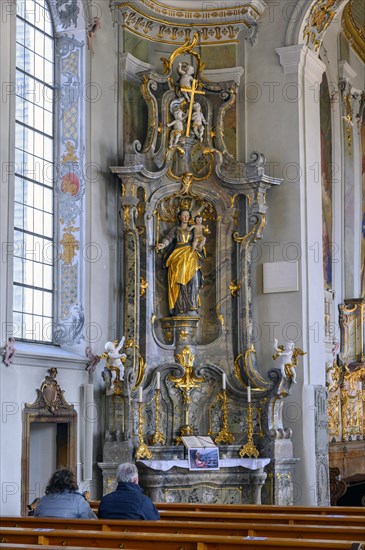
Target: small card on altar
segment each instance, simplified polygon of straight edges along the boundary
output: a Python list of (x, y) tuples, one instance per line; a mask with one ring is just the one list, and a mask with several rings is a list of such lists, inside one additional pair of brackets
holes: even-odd
[(184, 436), (180, 438), (187, 449), (193, 448), (197, 448), (216, 447), (216, 446), (211, 437), (207, 436)]
[(188, 457), (189, 469), (198, 471), (205, 470), (219, 470), (219, 448), (214, 446), (211, 447), (188, 448)]

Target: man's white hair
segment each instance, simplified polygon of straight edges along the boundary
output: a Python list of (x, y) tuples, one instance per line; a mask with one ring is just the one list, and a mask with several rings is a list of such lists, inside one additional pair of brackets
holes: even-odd
[(138, 472), (137, 468), (134, 464), (126, 462), (119, 465), (117, 469), (116, 475), (116, 479), (118, 483), (121, 482), (134, 482), (137, 477), (137, 482), (138, 480)]

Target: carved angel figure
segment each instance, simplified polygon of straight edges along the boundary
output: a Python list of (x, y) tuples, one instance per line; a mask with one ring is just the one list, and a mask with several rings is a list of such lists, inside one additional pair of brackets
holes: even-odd
[(115, 343), (118, 341), (113, 342), (109, 341), (105, 343), (105, 349), (107, 356), (107, 366), (110, 371), (116, 372), (115, 379), (119, 380), (123, 380), (124, 372), (124, 367), (122, 361), (124, 362), (126, 358), (126, 354), (124, 353), (121, 354), (119, 353), (124, 344), (125, 338), (124, 335), (118, 345)]
[(204, 127), (207, 123), (205, 118), (202, 112), (200, 103), (196, 102), (195, 101), (193, 105), (192, 120), (192, 129), (195, 136), (202, 142), (203, 140), (204, 131)]
[(184, 127), (183, 120), (187, 117), (186, 113), (184, 113), (180, 107), (176, 107), (173, 111), (174, 120), (167, 124), (168, 127), (173, 126), (175, 128), (171, 131), (170, 138), (169, 147), (173, 147), (173, 146), (177, 145), (184, 131)]
[[(194, 74), (195, 70), (193, 66), (185, 62), (182, 63), (180, 62), (177, 67), (177, 71), (180, 76), (179, 80), (179, 84), (180, 88), (191, 88), (194, 78)], [(185, 91), (181, 91), (182, 96), (190, 103), (190, 98), (189, 94)]]
[(283, 378), (291, 378), (294, 384), (296, 382), (296, 373), (295, 368), (298, 363), (298, 356), (302, 356), (306, 354), (303, 350), (294, 347), (294, 343), (290, 341), (283, 345), (278, 346), (278, 341), (275, 337), (274, 344), (274, 348), (276, 352), (272, 357), (275, 361), (279, 357), (281, 358), (280, 367), (282, 374)]

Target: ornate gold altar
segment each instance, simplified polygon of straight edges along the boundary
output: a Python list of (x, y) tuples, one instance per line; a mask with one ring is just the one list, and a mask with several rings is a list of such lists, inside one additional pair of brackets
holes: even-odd
[[(120, 182), (123, 231), (123, 250), (121, 255), (122, 321), (120, 332), (125, 335), (123, 350), (126, 355), (124, 378), (107, 367), (103, 375), (106, 385), (106, 420), (103, 462), (104, 491), (112, 490), (116, 465), (125, 460), (139, 460), (141, 484), (156, 498), (187, 500), (204, 498), (211, 489), (214, 501), (257, 502), (263, 501), (290, 505), (293, 499), (292, 474), (296, 460), (293, 456), (291, 434), (282, 421), (283, 400), (289, 395), (295, 372), (272, 369), (266, 379), (261, 375), (256, 362), (253, 334), (250, 269), (252, 245), (261, 237), (265, 227), (268, 190), (281, 182), (266, 175), (264, 155), (253, 152), (249, 163), (239, 163), (229, 151), (226, 142), (227, 124), (236, 129), (235, 104), (240, 78), (228, 79), (223, 69), (207, 79), (197, 47), (198, 35), (194, 36), (162, 60), (161, 67), (148, 68), (133, 57), (134, 81), (138, 79), (146, 109), (140, 112), (146, 136), (143, 145), (136, 140), (125, 147), (124, 165), (110, 168)], [(186, 467), (182, 436), (209, 434), (219, 447), (222, 460), (231, 459), (231, 470), (222, 467), (221, 472), (191, 472)], [(162, 464), (172, 462), (173, 476)], [(136, 122), (135, 135), (142, 134)], [(285, 351), (278, 346), (278, 356)], [(178, 488), (172, 480), (179, 478)]]
[(333, 363), (329, 363), (327, 367), (327, 385), (329, 392), (328, 408), (329, 426), (329, 453), (331, 477), (331, 500), (334, 505), (347, 489), (346, 482), (355, 477), (360, 482), (365, 483), (365, 359), (365, 298), (348, 300), (339, 305), (341, 337), (341, 346), (340, 353), (335, 355)]

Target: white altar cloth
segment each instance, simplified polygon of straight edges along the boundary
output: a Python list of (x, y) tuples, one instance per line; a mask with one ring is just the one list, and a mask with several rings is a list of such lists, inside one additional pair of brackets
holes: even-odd
[[(225, 458), (219, 460), (220, 468), (225, 467), (243, 467), (252, 470), (257, 470), (263, 468), (270, 463), (270, 458), (262, 458), (254, 459), (246, 458)], [(188, 469), (189, 465), (188, 460), (179, 460), (176, 459), (172, 460), (141, 460), (139, 461), (151, 469), (163, 471), (167, 471), (174, 467), (178, 467)]]

